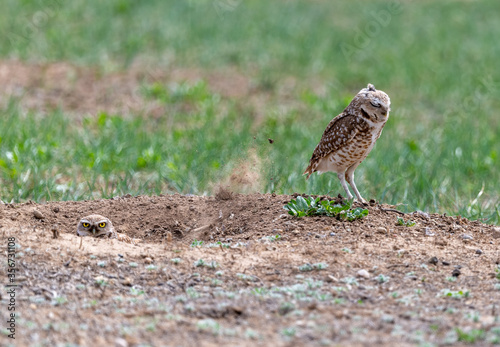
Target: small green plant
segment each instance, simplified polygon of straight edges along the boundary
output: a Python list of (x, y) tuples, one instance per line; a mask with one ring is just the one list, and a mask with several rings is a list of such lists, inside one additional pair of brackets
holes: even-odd
[(107, 263), (106, 261), (100, 261), (96, 264), (100, 267), (106, 267)]
[(333, 201), (325, 200), (320, 201), (319, 197), (315, 199), (308, 197), (297, 196), (297, 198), (290, 201), (284, 208), (291, 215), (298, 217), (324, 215), (342, 220), (353, 221), (357, 219), (361, 219), (369, 214), (368, 209), (364, 209), (360, 207), (352, 209), (352, 200), (348, 201), (344, 204), (339, 204)]
[(133, 287), (131, 288), (130, 289), (130, 294), (134, 296), (142, 295), (145, 294), (144, 290), (139, 289), (134, 287)]
[(328, 266), (328, 264), (324, 263), (318, 263), (312, 264), (306, 263), (306, 264), (299, 266), (299, 271), (304, 272), (306, 272), (316, 270), (323, 270), (327, 268)]
[(346, 277), (341, 280), (341, 281), (347, 284), (351, 285), (355, 285), (355, 286), (359, 285), (359, 284), (356, 278), (354, 277)]
[(57, 306), (62, 305), (68, 302), (68, 299), (64, 296), (56, 296), (52, 301), (52, 305)]
[(216, 261), (212, 261), (208, 263), (205, 266), (212, 269), (216, 269), (219, 265)]
[(244, 336), (248, 339), (256, 340), (259, 336), (259, 334), (255, 331), (249, 328), (247, 328), (244, 334)]
[(388, 282), (390, 278), (389, 277), (382, 274), (380, 274), (380, 275), (376, 277), (376, 281), (381, 284), (384, 283)]
[(236, 276), (241, 280), (252, 282), (254, 282), (258, 281), (258, 278), (254, 276), (241, 273), (237, 273)]
[(99, 278), (95, 280), (95, 283), (100, 287), (105, 287), (108, 283), (105, 279), (101, 278)]
[(214, 286), (221, 286), (224, 282), (222, 280), (216, 278), (209, 280), (211, 281), (211, 285)]
[(439, 295), (446, 297), (456, 298), (459, 299), (463, 298), (467, 298), (470, 296), (470, 292), (468, 291), (461, 291), (463, 290), (456, 291), (452, 291), (448, 289), (442, 289)]
[(417, 223), (410, 219), (406, 221), (401, 217), (397, 217), (397, 225), (409, 227), (416, 225), (416, 224)]
[(172, 258), (170, 261), (174, 264), (176, 265), (182, 262), (182, 259), (180, 258)]
[(295, 336), (296, 332), (296, 329), (294, 327), (290, 327), (282, 330), (282, 334), (287, 337), (291, 337)]
[(319, 270), (323, 270), (327, 268), (328, 268), (328, 264), (324, 263), (316, 263), (312, 265), (314, 269)]
[(312, 268), (311, 264), (308, 263), (300, 266), (299, 267), (299, 271), (304, 272), (312, 271), (313, 270), (313, 266)]
[(262, 237), (260, 240), (264, 241), (275, 242), (281, 240), (281, 235), (277, 234), (276, 235), (266, 236)]
[(201, 246), (203, 245), (203, 241), (200, 241), (195, 239), (191, 244), (190, 246), (192, 247), (196, 247)]
[(294, 310), (295, 309), (295, 305), (293, 303), (289, 302), (283, 302), (280, 306), (278, 310), (278, 313), (281, 315), (285, 315), (290, 312)]
[[(198, 259), (194, 264), (195, 267), (205, 267), (213, 269), (215, 269), (220, 265), (215, 261), (211, 261), (207, 262), (202, 259)], [(194, 274), (193, 275), (194, 277)], [(199, 274), (198, 275), (199, 277)]]
[(202, 267), (206, 265), (205, 261), (202, 259), (200, 259), (198, 260), (194, 263), (195, 268), (196, 267)]
[(485, 330), (479, 329), (473, 329), (469, 331), (465, 331), (459, 328), (456, 328), (456, 332), (458, 337), (458, 341), (461, 341), (467, 343), (475, 343), (479, 340), (484, 340), (486, 336)]
[(346, 253), (349, 253), (350, 254), (354, 252), (348, 248), (342, 248), (342, 251)]
[(131, 267), (135, 267), (133, 268), (138, 267), (138, 263), (134, 262), (130, 262), (129, 265)]
[(219, 323), (212, 319), (204, 319), (199, 321), (198, 321), (196, 325), (199, 331), (204, 331), (210, 332), (214, 335), (218, 335), (220, 332), (221, 328)]
[[(219, 247), (226, 248), (230, 248), (230, 244), (228, 243), (223, 243), (220, 241), (218, 241), (214, 243), (207, 244), (206, 247), (210, 248)], [(191, 246), (192, 247), (194, 247), (192, 243)], [(203, 241), (198, 241), (201, 242)]]
[(250, 293), (257, 296), (263, 296), (268, 294), (269, 290), (263, 287), (258, 287), (251, 289)]
[(186, 294), (190, 297), (188, 298), (194, 299), (199, 298), (201, 296), (194, 288), (190, 287), (186, 289)]

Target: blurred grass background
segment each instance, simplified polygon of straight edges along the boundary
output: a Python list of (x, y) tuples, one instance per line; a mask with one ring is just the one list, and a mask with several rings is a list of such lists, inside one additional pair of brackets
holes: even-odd
[[(140, 87), (145, 99), (163, 103), (167, 112), (161, 117), (99, 113), (77, 122), (62, 110), (48, 112), (24, 111), (14, 99), (0, 111), (0, 198), (4, 201), (87, 199), (126, 194), (154, 194), (169, 192), (210, 194), (217, 182), (224, 182), (250, 156), (252, 169), (258, 170), (259, 192), (330, 194), (344, 193), (334, 174), (314, 175), (307, 182), (301, 175), (328, 121), (342, 111), (353, 96), (369, 82), (391, 95), (392, 114), (374, 150), (356, 171), (356, 183), (364, 197), (399, 205), (403, 211), (420, 210), (457, 214), (498, 224), (500, 193), (500, 132), (499, 109), (500, 73), (497, 68), (500, 46), (498, 39), (500, 2), (492, 0), (479, 2), (461, 1), (272, 1), (209, 0), (173, 1), (23, 1), (5, 0), (0, 15), (0, 58), (35, 62), (65, 62), (98, 68), (103, 74), (126, 70), (133, 64), (167, 69), (178, 67), (211, 70), (235, 69), (250, 79), (258, 93), (264, 94), (263, 115), (257, 116), (256, 106), (242, 98), (223, 97), (204, 82), (172, 85), (146, 84)], [(291, 77), (294, 83), (283, 91)]]

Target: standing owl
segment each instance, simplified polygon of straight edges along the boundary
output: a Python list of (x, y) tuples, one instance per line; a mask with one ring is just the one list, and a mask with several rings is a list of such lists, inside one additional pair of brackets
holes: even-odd
[(82, 218), (79, 222), (77, 228), (77, 235), (82, 237), (85, 236), (92, 236), (98, 238), (114, 238), (120, 241), (135, 244), (141, 240), (133, 239), (126, 235), (122, 234), (116, 232), (113, 226), (111, 221), (107, 218), (101, 215), (94, 214)]
[(325, 130), (319, 143), (313, 153), (308, 166), (304, 173), (308, 178), (314, 172), (322, 173), (329, 171), (336, 173), (349, 199), (353, 199), (345, 180), (351, 185), (359, 202), (367, 203), (360, 194), (354, 182), (354, 171), (367, 156), (380, 136), (384, 126), (388, 119), (390, 108), (390, 97), (384, 92), (376, 89), (371, 83), (360, 91), (341, 114), (332, 119)]

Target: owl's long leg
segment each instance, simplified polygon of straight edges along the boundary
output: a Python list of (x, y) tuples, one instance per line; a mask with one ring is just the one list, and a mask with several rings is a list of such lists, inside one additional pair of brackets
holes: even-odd
[(348, 183), (350, 184), (354, 191), (359, 202), (366, 203), (366, 200), (362, 198), (355, 184), (354, 179), (354, 172), (357, 167), (360, 164), (358, 163), (357, 163), (349, 167), (345, 173), (345, 179), (346, 177)]
[(351, 193), (348, 188), (345, 178), (345, 174), (343, 173), (337, 173), (337, 175), (339, 179), (342, 186), (346, 192), (347, 196), (347, 197), (349, 200), (353, 198), (352, 194)]

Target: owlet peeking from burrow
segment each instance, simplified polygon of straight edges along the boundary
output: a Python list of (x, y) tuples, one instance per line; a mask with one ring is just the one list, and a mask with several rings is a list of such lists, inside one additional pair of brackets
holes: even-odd
[(94, 214), (82, 218), (79, 222), (77, 228), (77, 236), (90, 236), (98, 238), (113, 238), (126, 243), (136, 244), (141, 241), (138, 239), (133, 239), (126, 235), (116, 232), (111, 221), (107, 218), (101, 215)]

